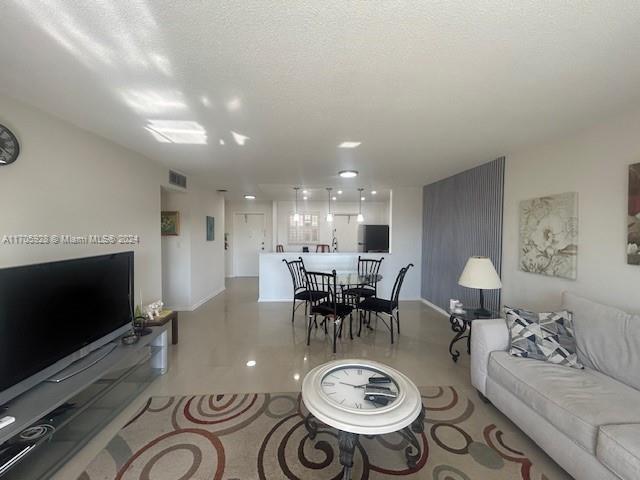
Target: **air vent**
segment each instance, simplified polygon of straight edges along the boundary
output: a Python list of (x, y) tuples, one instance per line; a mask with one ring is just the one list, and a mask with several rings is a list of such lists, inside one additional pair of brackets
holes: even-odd
[(183, 188), (186, 189), (187, 187), (187, 178), (186, 176), (171, 170), (169, 172), (169, 183)]

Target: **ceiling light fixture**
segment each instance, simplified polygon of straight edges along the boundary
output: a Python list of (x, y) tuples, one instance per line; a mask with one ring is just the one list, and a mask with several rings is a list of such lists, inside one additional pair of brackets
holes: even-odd
[(253, 367), (258, 363), (254, 360), (250, 360), (246, 362), (246, 366), (251, 367)]
[(294, 214), (293, 219), (295, 223), (299, 223), (300, 217), (299, 213), (298, 212), (298, 192), (300, 188), (298, 187), (294, 187), (295, 195), (295, 210)]
[(336, 195), (335, 197), (334, 195), (332, 198), (333, 201), (336, 201), (337, 199)]
[(332, 189), (331, 187), (327, 187), (326, 189), (328, 194), (328, 212), (326, 216), (326, 221), (330, 223), (333, 222), (333, 215), (331, 212), (331, 193)]
[(361, 145), (361, 142), (355, 141), (344, 141), (338, 145), (338, 148), (348, 148), (350, 149), (355, 148)]
[(353, 178), (357, 176), (358, 175), (358, 171), (352, 170), (344, 170), (339, 172), (339, 176), (343, 178)]
[(361, 201), (365, 201), (366, 199), (363, 195), (360, 199)]
[(219, 140), (219, 145), (223, 146), (225, 145), (225, 141), (222, 139)]
[(210, 107), (211, 105), (211, 103), (208, 97), (206, 96), (202, 96), (201, 99), (202, 104), (206, 107)]
[[(357, 221), (358, 223), (362, 223), (364, 221), (364, 217), (362, 213), (362, 200), (365, 198), (361, 196), (360, 198), (359, 205), (359, 212), (357, 216)], [(359, 188), (358, 190), (362, 195), (363, 188)]]
[(337, 191), (338, 195), (342, 195), (343, 191), (341, 190), (339, 190)]
[(373, 190), (371, 192), (372, 195), (376, 195), (377, 193), (377, 191)]
[(248, 194), (244, 195), (244, 198), (248, 200), (253, 200), (257, 197), (256, 196), (251, 194)]
[(305, 196), (306, 194), (307, 196), (308, 192), (307, 190), (303, 190), (303, 192), (302, 192)]

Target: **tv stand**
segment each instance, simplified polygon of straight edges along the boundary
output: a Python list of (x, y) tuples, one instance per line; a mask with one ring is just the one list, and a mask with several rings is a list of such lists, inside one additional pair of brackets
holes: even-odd
[(85, 370), (96, 364), (112, 352), (117, 346), (117, 342), (111, 342), (93, 351), (84, 357), (78, 360), (46, 380), (47, 382), (60, 383)]
[[(159, 376), (167, 372), (168, 366), (168, 325), (153, 327), (151, 334), (141, 338), (136, 345), (124, 345), (118, 341), (103, 357), (86, 363), (81, 360), (83, 368), (61, 382), (43, 382), (11, 401), (3, 414), (15, 417), (17, 421), (0, 431), (0, 480), (48, 479), (123, 410)], [(32, 432), (44, 432), (37, 436)], [(9, 463), (8, 468), (2, 468)]]

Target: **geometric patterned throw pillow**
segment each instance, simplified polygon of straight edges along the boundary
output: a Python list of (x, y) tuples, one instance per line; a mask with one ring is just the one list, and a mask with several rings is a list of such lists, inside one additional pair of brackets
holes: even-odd
[(510, 344), (509, 353), (514, 356), (547, 361), (551, 363), (582, 369), (582, 365), (578, 360), (576, 352), (576, 344), (573, 326), (572, 313), (567, 311), (542, 313), (536, 313), (521, 309), (513, 309), (505, 306), (506, 319), (510, 335)]

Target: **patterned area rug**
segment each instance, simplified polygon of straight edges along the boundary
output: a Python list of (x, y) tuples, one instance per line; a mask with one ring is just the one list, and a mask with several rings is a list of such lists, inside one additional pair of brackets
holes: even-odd
[[(147, 403), (92, 462), (78, 480), (185, 479), (341, 479), (336, 431), (323, 425), (314, 440), (310, 440), (304, 424), (305, 408), (298, 393), (275, 393), (271, 394), (236, 394), (150, 398)], [(506, 480), (521, 479), (550, 480), (569, 478), (509, 422), (490, 413), (491, 407), (464, 397), (453, 387), (422, 387), (421, 392), (427, 410), (424, 433), (418, 435), (422, 452), (414, 468), (407, 468), (405, 451), (410, 445), (398, 434), (360, 438), (354, 461), (353, 480), (377, 479), (403, 476), (414, 479), (453, 480)]]

